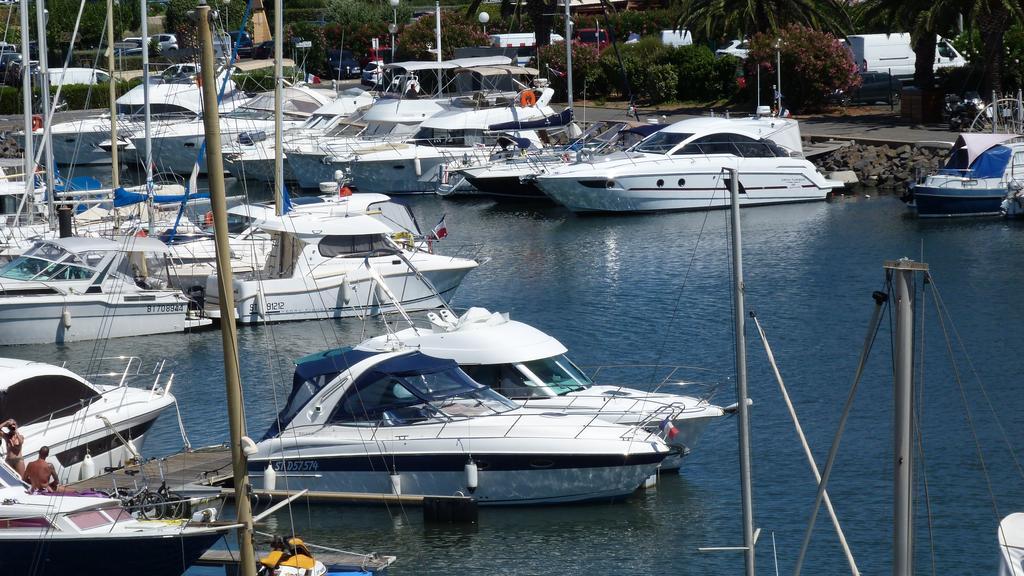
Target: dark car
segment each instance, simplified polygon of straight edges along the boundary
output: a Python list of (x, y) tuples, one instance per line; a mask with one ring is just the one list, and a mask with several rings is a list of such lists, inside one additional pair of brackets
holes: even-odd
[(358, 62), (354, 57), (351, 51), (347, 50), (339, 50), (335, 49), (328, 52), (328, 66), (331, 78), (343, 79), (356, 78), (360, 77), (362, 71)]
[(879, 102), (891, 104), (898, 100), (901, 90), (901, 81), (886, 72), (860, 72), (861, 85), (852, 91), (844, 100), (848, 103), (856, 103), (873, 104)]
[(595, 45), (598, 50), (602, 50), (609, 45), (610, 41), (607, 30), (594, 28), (581, 28), (574, 31), (574, 40), (582, 43)]
[(274, 41), (265, 41), (253, 47), (252, 55), (253, 59), (269, 59), (273, 58), (274, 52)]
[(229, 33), (233, 47), (237, 47), (237, 57), (240, 58), (252, 57), (253, 53), (253, 42), (250, 36), (245, 32), (233, 31)]

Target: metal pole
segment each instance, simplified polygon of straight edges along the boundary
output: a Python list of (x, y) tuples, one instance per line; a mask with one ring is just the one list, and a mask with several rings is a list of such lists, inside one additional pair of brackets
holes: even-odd
[(733, 254), (734, 298), (735, 304), (734, 319), (736, 366), (736, 393), (738, 409), (738, 420), (741, 492), (743, 519), (743, 541), (745, 560), (745, 575), (755, 576), (755, 560), (750, 452), (750, 441), (745, 340), (745, 316), (744, 291), (739, 203), (739, 173), (737, 169), (725, 168), (730, 178), (730, 196)]
[[(282, 114), (283, 88), (283, 69), (282, 65), (283, 51), (283, 0), (274, 0), (274, 68), (275, 90), (274, 118), (275, 122), (274, 161), (274, 190), (275, 214), (279, 216), (283, 213), (283, 199), (284, 189), (283, 172), (284, 168), (283, 155)], [(339, 64), (341, 60), (339, 51)]]
[[(436, 15), (435, 31), (437, 51), (437, 63), (440, 65), (442, 61), (442, 50), (441, 27), (441, 10), (439, 0), (435, 1), (435, 17)], [(439, 65), (437, 73), (438, 75), (437, 90), (437, 94), (439, 98), (442, 93), (442, 85), (443, 71)]]
[(115, 61), (114, 52), (115, 34), (113, 12), (113, 0), (107, 0), (107, 6), (106, 25), (108, 32), (107, 66), (110, 74), (109, 87), (110, 113), (110, 129), (112, 176), (112, 188), (116, 190), (119, 186), (119, 169), (117, 124), (116, 91)]
[(777, 74), (776, 95), (775, 93), (777, 115), (782, 116), (782, 100), (781, 77), (781, 39), (776, 40), (777, 62)]
[[(149, 49), (148, 22), (148, 11), (147, 0), (140, 0), (141, 8), (142, 61), (143, 78), (144, 118), (145, 140), (146, 184), (147, 191), (148, 227), (151, 233), (155, 227), (153, 208), (153, 162), (150, 130), (151, 130), (149, 84)], [(207, 149), (209, 150), (209, 143)]]
[(895, 576), (910, 576), (914, 573), (913, 542), (913, 440), (914, 436), (913, 409), (913, 369), (915, 271), (927, 271), (927, 265), (904, 259), (885, 263), (884, 268), (891, 273), (896, 295), (896, 321), (894, 351), (894, 460), (893, 464), (894, 482), (893, 564), (891, 573)]
[[(569, 109), (573, 109), (573, 84), (572, 61), (572, 46), (571, 42), (572, 36), (572, 25), (570, 9), (570, 0), (564, 0), (565, 33), (567, 88), (567, 105)], [(539, 38), (534, 40), (539, 43)]]
[[(395, 60), (395, 54), (396, 46), (395, 40), (396, 36), (395, 32), (391, 32), (391, 61), (394, 62)], [(393, 6), (393, 23), (394, 29), (397, 33), (397, 6)]]
[[(24, 119), (24, 131), (25, 135), (24, 146), (25, 201), (31, 203), (34, 199), (35, 185), (35, 177), (34, 135), (32, 128), (32, 87), (30, 71), (28, 64), (30, 60), (29, 39), (29, 0), (21, 0), (20, 9), (22, 69), (22, 88)], [(29, 222), (33, 222), (34, 210), (30, 203), (29, 213)]]
[[(36, 0), (36, 9), (39, 61), (41, 99), (44, 127), (42, 146), (45, 148), (48, 216), (49, 229), (55, 228), (55, 220), (54, 197), (55, 192), (54, 177), (55, 170), (50, 135), (50, 128), (52, 121), (50, 114), (50, 101), (47, 56), (46, 33), (46, 27), (47, 14), (42, 0)], [(25, 70), (27, 75), (30, 69), (26, 60)]]
[(992, 94), (992, 132), (994, 135), (997, 131), (998, 113), (998, 102), (996, 93), (993, 89)]
[(253, 532), (249, 480), (241, 440), (245, 427), (237, 345), (237, 329), (234, 320), (234, 307), (233, 282), (228, 237), (226, 203), (217, 99), (216, 74), (211, 25), (213, 20), (211, 9), (201, 0), (196, 10), (201, 46), (201, 72), (203, 81), (204, 125), (207, 148), (206, 152), (211, 202), (215, 228), (217, 271), (226, 387), (237, 514), (237, 520), (241, 527), (238, 531), (240, 573), (244, 576), (255, 576), (256, 561), (252, 543)]

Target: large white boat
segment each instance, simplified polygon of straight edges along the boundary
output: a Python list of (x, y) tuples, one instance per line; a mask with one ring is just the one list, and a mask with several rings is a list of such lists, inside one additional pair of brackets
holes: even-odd
[(190, 307), (191, 301), (178, 290), (169, 287), (167, 278), (160, 278), (165, 270), (164, 258), (169, 249), (157, 239), (128, 236), (116, 241), (99, 238), (74, 237), (42, 240), (23, 254), (0, 269), (0, 345), (54, 343), (178, 332), (208, 324), (210, 320), (195, 316)]
[(704, 210), (729, 207), (729, 181), (723, 170), (727, 168), (739, 170), (740, 203), (745, 206), (817, 201), (824, 200), (830, 191), (844, 184), (823, 177), (811, 163), (802, 157), (798, 124), (793, 120), (761, 116), (743, 119), (717, 118), (697, 118), (680, 121), (649, 136), (628, 151), (601, 157), (583, 158), (578, 162), (538, 175), (536, 181), (541, 190), (555, 201), (576, 212), (636, 212), (674, 210)]
[[(191, 174), (196, 165), (200, 148), (205, 140), (203, 121), (199, 118), (186, 122), (178, 122), (155, 126), (151, 139), (152, 150), (157, 169), (180, 174)], [(220, 129), (222, 142), (262, 140), (274, 132), (274, 93), (270, 92), (253, 97), (232, 110), (220, 115)], [(287, 129), (299, 126), (316, 110), (329, 103), (334, 96), (333, 92), (302, 87), (288, 87), (285, 91), (282, 107), (284, 117), (283, 128)], [(137, 132), (130, 139), (136, 151), (145, 147), (145, 135)], [(200, 173), (206, 173), (206, 165), (203, 161), (199, 166)]]
[(94, 576), (114, 574), (145, 574), (149, 576), (179, 576), (196, 562), (214, 543), (228, 534), (233, 525), (188, 523), (184, 521), (145, 521), (135, 519), (118, 500), (92, 494), (32, 492), (11, 469), (0, 462), (0, 528), (0, 556), (5, 574), (56, 576), (67, 574)]
[[(347, 154), (333, 157), (334, 165), (340, 165), (350, 176), (352, 182), (360, 191), (397, 194), (413, 194), (434, 193), (447, 180), (449, 171), (487, 159), (502, 133), (498, 126), (509, 124), (524, 124), (549, 122), (556, 127), (563, 118), (547, 106), (554, 91), (549, 88), (542, 88), (539, 99), (532, 90), (524, 90), (522, 100), (495, 106), (482, 105), (472, 98), (454, 99), (451, 108), (424, 120), (415, 134), (404, 142), (387, 141), (353, 145)], [(507, 131), (512, 137), (526, 141), (539, 149), (543, 145), (535, 129)]]
[[(54, 157), (61, 164), (83, 165), (90, 164), (111, 164), (111, 130), (109, 113), (102, 116), (54, 124), (51, 128)], [(152, 117), (160, 126), (193, 120), (200, 117), (202, 111), (201, 90), (195, 82), (195, 74), (184, 74), (179, 67), (172, 67), (173, 72), (157, 78), (157, 82), (149, 84), (149, 97)], [(117, 99), (119, 138), (118, 149), (130, 154), (120, 157), (123, 162), (133, 161), (135, 149), (130, 139), (133, 133), (142, 134), (144, 97), (142, 85), (138, 85)], [(220, 106), (222, 113), (233, 109), (246, 99), (245, 95), (238, 89), (233, 81), (228, 80)], [(33, 131), (36, 149), (41, 145), (43, 128)], [(227, 73), (222, 73), (219, 81), (224, 81)], [(19, 133), (16, 138), (24, 137)]]
[(655, 434), (586, 416), (530, 412), (468, 377), (453, 360), (435, 358), (413, 351), (378, 353), (340, 348), (299, 359), (289, 400), (249, 460), (251, 472), (276, 471), (276, 481), (292, 488), (328, 492), (399, 493), (429, 495), (471, 495), (482, 505), (549, 504), (607, 500), (628, 496), (653, 475), (670, 450)]
[[(292, 140), (301, 141), (311, 139), (328, 134), (337, 135), (342, 132), (349, 132), (352, 136), (361, 132), (362, 126), (353, 132), (351, 125), (344, 123), (359, 111), (371, 106), (375, 100), (374, 96), (360, 88), (352, 88), (339, 93), (337, 99), (314, 111), (310, 117), (299, 126), (286, 131), (282, 138), (285, 145)], [(252, 137), (240, 138), (233, 142), (223, 144), (224, 166), (236, 178), (274, 182), (274, 133), (270, 131), (263, 137)], [(284, 177), (286, 181), (294, 181), (296, 177), (287, 160), (284, 165)]]
[[(0, 357), (0, 422), (12, 419), (17, 422), (17, 430), (24, 438), (22, 455), (26, 463), (34, 459), (42, 446), (49, 446), (49, 460), (54, 466), (61, 483), (71, 483), (91, 476), (109, 467), (120, 467), (139, 457), (147, 433), (160, 414), (176, 401), (169, 391), (173, 376), (158, 375), (149, 388), (130, 386), (128, 380), (138, 372), (140, 361), (135, 358), (119, 361), (126, 364), (122, 367), (101, 363), (106, 368), (116, 368), (116, 385), (94, 384), (70, 370), (50, 364)], [(88, 456), (89, 464), (83, 465)]]
[(568, 350), (558, 340), (531, 326), (481, 308), (471, 308), (458, 318), (444, 308), (439, 314), (430, 313), (431, 325), (415, 326), (369, 339), (355, 349), (379, 352), (400, 349), (414, 349), (430, 356), (454, 359), (470, 377), (528, 408), (549, 412), (596, 416), (604, 420), (632, 426), (645, 426), (650, 432), (663, 435), (675, 452), (662, 465), (663, 469), (679, 468), (684, 456), (692, 451), (708, 422), (727, 413), (705, 399), (682, 393), (690, 389), (682, 382), (660, 382), (652, 391), (619, 385), (597, 385), (565, 355)]
[[(238, 274), (234, 280), (236, 319), (243, 324), (296, 320), (319, 319), (383, 313), (395, 309), (395, 301), (408, 309), (420, 310), (434, 308), (450, 299), (466, 274), (479, 264), (474, 260), (431, 253), (416, 244), (408, 233), (365, 214), (344, 211), (340, 213), (307, 213), (295, 212), (279, 217), (269, 216), (256, 223), (257, 227), (276, 236), (273, 247), (261, 267), (249, 275)], [(207, 278), (205, 310), (208, 315), (215, 318), (220, 316), (216, 274)], [(406, 239), (393, 240), (393, 234)]]

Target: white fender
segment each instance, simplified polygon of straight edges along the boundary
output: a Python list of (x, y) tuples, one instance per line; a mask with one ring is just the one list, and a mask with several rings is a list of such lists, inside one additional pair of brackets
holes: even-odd
[(265, 295), (262, 286), (259, 286), (255, 298), (256, 302), (256, 311), (260, 318), (264, 318), (266, 313), (266, 306)]
[(71, 327), (71, 314), (70, 310), (67, 305), (65, 305), (62, 312), (62, 320), (64, 328), (67, 329)]
[(276, 489), (276, 472), (271, 464), (268, 464), (264, 471), (263, 480), (263, 486), (264, 490), (268, 491), (272, 491)]
[(465, 464), (466, 486), (470, 493), (473, 493), (476, 489), (478, 485), (478, 465), (471, 459)]
[(91, 455), (87, 452), (82, 462), (79, 475), (81, 480), (86, 480), (96, 476), (96, 466)]
[(401, 475), (396, 472), (393, 473), (389, 474), (390, 484), (391, 484), (392, 492), (396, 495), (402, 495), (402, 482)]
[(421, 177), (423, 172), (422, 171), (422, 164), (420, 159), (417, 155), (414, 159), (414, 165), (415, 173), (417, 177)]

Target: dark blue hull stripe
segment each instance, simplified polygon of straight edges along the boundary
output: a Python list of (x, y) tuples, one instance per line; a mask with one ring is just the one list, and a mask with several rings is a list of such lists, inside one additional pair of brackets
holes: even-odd
[[(283, 461), (279, 458), (249, 459), (249, 469), (253, 472), (262, 472), (270, 461), (277, 471), (301, 472), (375, 472), (385, 470), (396, 470), (400, 472), (462, 472), (469, 458), (469, 454), (395, 455), (369, 455), (361, 454), (348, 456), (293, 458)], [(602, 468), (622, 466), (651, 465), (660, 463), (669, 453), (647, 453), (634, 455), (610, 454), (595, 455), (577, 454), (473, 454), (472, 458), (481, 471), (523, 471), (580, 468)]]

